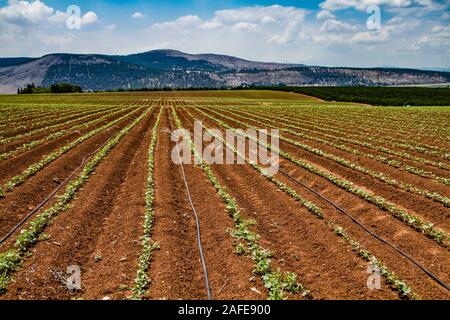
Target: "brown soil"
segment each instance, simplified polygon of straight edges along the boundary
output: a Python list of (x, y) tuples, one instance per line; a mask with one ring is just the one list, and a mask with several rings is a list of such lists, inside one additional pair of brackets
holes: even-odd
[[(142, 225), (145, 201), (144, 195), (146, 178), (145, 174), (146, 152), (144, 142), (148, 142), (148, 133), (151, 128), (155, 111), (151, 116), (147, 116), (138, 126), (131, 130), (100, 164), (91, 178), (77, 196), (69, 210), (60, 214), (53, 223), (45, 232), (50, 238), (37, 244), (32, 251), (33, 255), (26, 261), (22, 269), (14, 276), (15, 282), (10, 285), (4, 299), (56, 299), (87, 298), (102, 299), (106, 296), (113, 298), (125, 298), (128, 288), (132, 286), (137, 268), (137, 259), (141, 248), (139, 239), (142, 234)], [(73, 265), (81, 266), (82, 278), (82, 292), (70, 293), (56, 274), (65, 274), (67, 267)], [(133, 176), (132, 180), (126, 179)]]
[[(395, 244), (412, 256), (443, 280), (448, 283), (450, 271), (447, 266), (450, 265), (450, 259), (447, 249), (441, 247), (435, 242), (418, 233), (393, 217), (389, 214), (348, 193), (320, 177), (310, 173), (287, 161), (282, 159), (281, 168), (290, 173), (301, 181), (327, 197), (351, 213), (374, 232)], [(278, 178), (296, 190), (303, 197), (319, 205), (329, 217), (341, 225), (358, 241), (386, 264), (394, 272), (407, 281), (422, 298), (445, 299), (449, 297), (448, 293), (415, 266), (400, 257), (397, 253), (390, 250), (384, 245), (372, 238), (360, 228), (324, 201), (280, 175), (276, 175)], [(217, 127), (217, 123), (203, 119), (205, 123), (211, 123), (211, 127)], [(248, 185), (258, 185), (258, 189), (262, 186), (253, 182)], [(227, 122), (234, 127), (239, 127), (235, 124)], [(198, 118), (202, 118), (201, 114), (197, 114)], [(276, 196), (277, 202), (280, 196)], [(335, 241), (340, 238), (335, 237)]]
[[(409, 192), (387, 184), (370, 176), (344, 166), (330, 159), (316, 155), (286, 142), (280, 141), (280, 146), (282, 150), (287, 152), (297, 158), (302, 159), (306, 159), (313, 164), (322, 168), (331, 173), (354, 183), (377, 195), (381, 196), (388, 200), (404, 208), (409, 212), (425, 219), (448, 231), (450, 230), (450, 210), (440, 203), (436, 202), (431, 199)], [(450, 196), (450, 191), (444, 186), (419, 177), (411, 177), (411, 174), (398, 170), (394, 169), (370, 159), (350, 155), (334, 148), (308, 140), (302, 140), (301, 138), (288, 134), (282, 133), (282, 136), (305, 144), (319, 149), (323, 151), (357, 163), (370, 170), (389, 174), (399, 181), (414, 184), (420, 188), (439, 193), (445, 196)], [(254, 125), (258, 125), (249, 120), (243, 121)]]
[[(157, 114), (163, 108), (155, 154), (155, 210), (152, 238), (161, 247), (153, 252), (148, 272), (151, 281), (145, 299), (207, 299), (205, 280), (197, 243), (195, 218), (190, 205), (180, 166), (173, 163), (171, 154), (175, 145), (170, 136), (174, 122), (170, 114), (171, 106), (178, 106), (177, 111), (184, 126), (192, 131), (193, 120), (181, 106), (195, 104), (197, 98), (182, 102), (166, 93), (157, 93), (160, 98), (151, 112), (115, 146), (101, 162), (65, 212), (61, 212), (45, 230), (45, 236), (31, 250), (21, 269), (12, 275), (13, 279), (2, 299), (124, 299), (130, 296), (138, 268), (145, 207), (148, 149)], [(235, 198), (244, 218), (254, 218), (258, 224), (250, 228), (261, 236), (259, 244), (273, 252), (272, 269), (295, 272), (299, 281), (310, 291), (313, 299), (399, 299), (398, 294), (383, 280), (381, 290), (367, 289), (368, 264), (335, 234), (325, 221), (333, 221), (343, 227), (350, 236), (373, 254), (406, 283), (423, 299), (450, 299), (450, 294), (414, 265), (395, 251), (371, 236), (327, 202), (279, 173), (276, 178), (322, 209), (326, 220), (319, 219), (248, 165), (211, 165), (213, 173), (231, 196)], [(235, 226), (222, 200), (199, 165), (184, 165), (187, 183), (201, 224), (201, 242), (204, 252), (213, 299), (267, 299), (267, 290), (260, 279), (253, 276), (253, 262), (249, 257), (237, 255), (229, 230)], [(386, 239), (407, 253), (445, 282), (450, 283), (450, 251), (409, 227), (388, 213), (282, 158), (280, 164), (282, 169), (345, 209), (372, 231)], [(17, 187), (0, 202), (0, 237), (8, 231), (77, 167), (84, 156), (92, 152), (139, 116), (140, 111), (110, 129), (91, 138), (59, 158)], [(436, 223), (440, 227), (449, 230), (449, 210), (436, 202), (395, 188), (365, 175), (286, 143), (281, 143), (281, 148), (289, 153), (383, 197), (414, 214)], [(369, 169), (387, 173), (401, 180), (450, 196), (450, 191), (442, 185), (395, 169), (375, 161), (350, 155), (333, 147), (287, 135), (293, 139), (361, 164)], [(0, 181), (4, 182), (44, 156), (93, 128), (48, 142), (0, 163)], [(82, 291), (70, 292), (62, 282), (69, 265), (81, 266)], [(151, 94), (136, 93), (130, 106), (149, 106)], [(216, 123), (190, 108), (193, 115), (211, 127), (219, 127)], [(1, 245), (1, 253), (12, 247), (14, 238)], [(218, 102), (201, 102), (213, 109), (215, 104), (230, 105), (227, 101)], [(233, 105), (259, 104), (248, 100)], [(238, 124), (222, 118), (227, 124), (239, 128)], [(302, 299), (301, 295), (289, 295), (289, 299)], [(29, 141), (46, 134), (20, 140)]]
[[(155, 214), (153, 239), (160, 244), (161, 250), (155, 251), (149, 274), (151, 282), (148, 299), (207, 299), (207, 294), (196, 239), (196, 227), (192, 210), (188, 202), (187, 194), (182, 177), (180, 167), (172, 162), (171, 151), (174, 145), (170, 139), (171, 128), (168, 108), (162, 120), (156, 152), (155, 167), (155, 183), (156, 187)], [(225, 206), (210, 183), (206, 178), (200, 168), (190, 165), (184, 167), (193, 202), (198, 213), (201, 226), (202, 245), (204, 250), (213, 299), (259, 299), (264, 297), (250, 290), (254, 287), (261, 292), (265, 292), (260, 283), (253, 283), (248, 280), (252, 275), (252, 265), (251, 261), (235, 254), (231, 238), (226, 230), (233, 227), (233, 221), (227, 214)]]
[[(89, 139), (52, 162), (35, 175), (30, 177), (20, 185), (16, 187), (12, 193), (7, 194), (6, 198), (0, 199), (0, 235), (4, 235), (29, 212), (57, 187), (59, 183), (65, 180), (80, 164), (84, 156), (92, 153), (101, 145), (117, 133), (122, 128), (132, 121), (140, 113), (136, 113), (130, 118), (126, 119)], [(30, 157), (20, 156), (0, 163), (0, 174), (11, 176), (20, 172), (33, 163), (40, 160), (44, 155), (53, 151), (54, 143), (42, 145), (41, 153), (37, 153), (40, 147), (23, 154)], [(68, 143), (65, 139), (58, 139), (59, 144), (55, 148), (62, 146)], [(9, 163), (12, 167), (5, 167)], [(3, 181), (7, 181), (5, 176)]]
[[(212, 168), (222, 185), (226, 186), (228, 192), (235, 197), (242, 212), (248, 218), (255, 218), (258, 223), (256, 230), (262, 237), (261, 244), (275, 253), (275, 268), (279, 267), (286, 271), (296, 272), (299, 277), (299, 281), (312, 291), (312, 296), (316, 299), (393, 299), (397, 296), (385, 287), (383, 291), (371, 291), (366, 287), (367, 275), (367, 264), (350, 253), (348, 247), (342, 243), (337, 241), (336, 237), (322, 221), (313, 216), (305, 209), (288, 196), (280, 191), (252, 168), (246, 165), (213, 165)], [(191, 119), (184, 123), (193, 123)], [(276, 199), (276, 201), (266, 201), (269, 199)]]

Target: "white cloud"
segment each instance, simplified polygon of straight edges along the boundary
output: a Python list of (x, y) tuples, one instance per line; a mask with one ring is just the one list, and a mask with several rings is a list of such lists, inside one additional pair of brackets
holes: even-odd
[(42, 2), (38, 0), (33, 2), (13, 0), (9, 0), (7, 6), (0, 8), (0, 19), (10, 23), (17, 24), (22, 24), (26, 23), (35, 24), (40, 23), (46, 20), (52, 16), (54, 9), (46, 5)]
[(332, 32), (353, 31), (357, 31), (357, 27), (348, 23), (337, 20), (331, 19), (330, 20), (326, 20), (323, 24), (321, 28), (321, 31)]
[(114, 24), (112, 24), (105, 26), (104, 29), (107, 30), (112, 31), (116, 29), (118, 27)]
[(240, 22), (235, 24), (230, 28), (234, 31), (258, 31), (258, 25), (254, 23), (244, 22)]
[[(102, 22), (96, 13), (83, 13), (83, 26), (90, 26), (79, 30), (68, 30), (65, 25), (67, 14), (48, 5), (49, 0), (40, 0), (40, 4), (30, 11), (33, 1), (21, 1), (28, 3), (24, 5), (17, 1), (9, 1), (0, 8), (0, 56), (37, 56), (53, 52), (94, 53), (111, 53), (124, 54), (162, 48), (176, 49), (192, 53), (210, 52), (233, 55), (252, 60), (291, 62), (319, 65), (362, 66), (392, 65), (414, 67), (448, 66), (448, 53), (450, 49), (448, 19), (444, 20), (446, 11), (423, 16), (393, 15), (385, 14), (381, 31), (368, 31), (365, 22), (366, 15), (348, 17), (345, 12), (332, 11), (322, 8), (311, 13), (311, 19), (305, 19), (309, 11), (300, 8), (279, 6), (259, 6), (220, 10), (208, 16), (189, 15), (158, 23), (131, 33), (129, 28), (116, 28), (113, 21)], [(382, 10), (405, 10), (413, 7), (398, 7), (386, 4)], [(340, 0), (340, 3), (355, 4), (354, 0)], [(430, 4), (436, 1), (423, 0), (422, 5)]]
[(414, 50), (418, 50), (424, 48), (437, 47), (446, 46), (450, 48), (450, 23), (446, 25), (434, 25), (429, 33), (423, 35), (412, 44), (410, 48)]
[(141, 19), (145, 17), (145, 15), (143, 13), (139, 12), (134, 12), (131, 17), (134, 19)]
[(260, 20), (261, 25), (262, 24), (267, 24), (276, 23), (277, 21), (276, 19), (270, 16), (266, 16), (264, 17)]
[(326, 0), (320, 4), (320, 7), (325, 10), (333, 11), (352, 8), (360, 11), (364, 11), (371, 5), (385, 6), (389, 8), (399, 9), (404, 8), (413, 8), (417, 10), (438, 10), (442, 8), (442, 5), (438, 3), (433, 0)]
[[(48, 6), (39, 0), (32, 1), (14, 0), (9, 0), (7, 6), (0, 8), (0, 22), (17, 25), (21, 28), (31, 25), (38, 25), (41, 27), (45, 27), (54, 24), (64, 25), (68, 17), (68, 14), (55, 9)], [(98, 15), (94, 12), (90, 11), (81, 16), (81, 24), (85, 26), (98, 22)]]
[(180, 29), (184, 29), (188, 27), (197, 26), (199, 26), (202, 21), (200, 17), (196, 15), (186, 15), (188, 16), (183, 16), (173, 21), (170, 21), (159, 23), (152, 25), (152, 29), (157, 30), (165, 30), (172, 29), (170, 30)]
[(201, 29), (210, 30), (217, 29), (223, 26), (224, 25), (220, 22), (216, 21), (209, 21), (202, 23), (200, 26)]
[(81, 21), (83, 26), (96, 23), (98, 21), (98, 17), (95, 12), (90, 11), (83, 15)]
[(349, 42), (353, 43), (366, 44), (384, 43), (385, 42), (389, 39), (389, 33), (386, 29), (382, 29), (378, 31), (371, 31), (359, 32), (354, 35), (350, 38)]
[(316, 18), (319, 20), (332, 19), (336, 19), (335, 15), (330, 12), (331, 11), (326, 10), (322, 10), (317, 13)]
[(283, 45), (291, 42), (296, 39), (301, 28), (301, 24), (304, 20), (306, 14), (306, 10), (293, 7), (285, 7), (277, 5), (265, 7), (261, 6), (247, 7), (235, 9), (228, 9), (216, 11), (213, 17), (208, 20), (203, 20), (199, 17), (195, 15), (184, 16), (174, 20), (154, 24), (150, 29), (157, 30), (176, 31), (179, 33), (195, 32), (195, 30), (215, 30), (220, 29), (225, 32), (231, 32), (252, 33), (259, 32), (265, 35), (266, 43)]

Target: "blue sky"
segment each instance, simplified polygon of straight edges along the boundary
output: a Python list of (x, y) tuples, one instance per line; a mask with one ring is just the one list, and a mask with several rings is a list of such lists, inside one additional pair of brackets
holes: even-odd
[[(281, 0), (277, 1), (229, 0), (188, 0), (162, 1), (146, 0), (0, 0), (0, 56), (39, 56), (54, 52), (125, 54), (161, 48), (176, 49), (191, 53), (203, 53), (207, 52), (227, 54), (253, 60), (301, 63), (313, 65), (344, 66), (390, 66), (432, 68), (437, 67), (450, 68), (450, 0), (323, 0), (301, 1)], [(68, 17), (66, 10), (69, 5), (78, 5), (81, 11), (79, 29), (69, 29), (66, 24)], [(376, 5), (378, 11), (366, 11), (372, 3)]]

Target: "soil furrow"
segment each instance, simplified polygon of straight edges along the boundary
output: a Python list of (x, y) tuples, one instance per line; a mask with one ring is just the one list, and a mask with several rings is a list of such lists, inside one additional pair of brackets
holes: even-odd
[[(156, 150), (155, 167), (155, 212), (153, 240), (159, 242), (160, 250), (154, 252), (154, 258), (150, 265), (150, 274), (151, 284), (149, 290), (148, 299), (207, 299), (206, 291), (201, 263), (196, 240), (196, 228), (192, 210), (188, 202), (186, 190), (183, 182), (179, 165), (174, 164), (171, 157), (171, 153), (174, 146), (170, 139), (172, 128), (170, 124), (169, 110), (167, 109), (161, 123), (160, 133)], [(192, 198), (201, 222), (202, 245), (204, 250), (213, 299), (260, 299), (260, 295), (250, 289), (258, 285), (248, 281), (252, 273), (252, 264), (250, 260), (237, 256), (234, 252), (233, 243), (230, 236), (226, 230), (233, 226), (232, 219), (228, 217), (225, 206), (217, 195), (214, 189), (205, 178), (200, 168), (190, 165), (184, 166)]]
[[(448, 250), (437, 245), (434, 241), (423, 236), (417, 236), (417, 232), (408, 227), (385, 212), (355, 196), (349, 194), (322, 178), (299, 168), (291, 162), (281, 159), (281, 167), (284, 171), (288, 172), (310, 187), (332, 200), (340, 206), (347, 210), (373, 231), (379, 235), (390, 241), (409, 254), (447, 283), (450, 282), (449, 275), (450, 256)], [(387, 266), (404, 279), (424, 298), (431, 298), (442, 299), (448, 296), (445, 290), (410, 263), (400, 258), (398, 254), (389, 250), (364, 232), (336, 210), (326, 203), (281, 175), (277, 176), (307, 199), (324, 208), (328, 208), (327, 212), (333, 220), (344, 226), (356, 239), (384, 262)], [(217, 123), (210, 122), (212, 127), (217, 127)], [(201, 119), (201, 114), (195, 114)]]
[[(30, 211), (50, 193), (76, 168), (80, 165), (81, 161), (84, 156), (93, 152), (100, 146), (139, 115), (135, 114), (130, 118), (124, 119), (123, 121), (92, 137), (68, 152), (64, 154), (41, 170), (35, 175), (30, 177), (23, 183), (15, 188), (13, 192), (8, 194), (6, 198), (0, 199), (0, 234), (4, 235)], [(21, 167), (25, 167), (33, 162), (28, 162)], [(43, 158), (41, 153), (37, 159)], [(14, 172), (10, 171), (11, 176)], [(17, 162), (18, 166), (21, 163)]]
[[(113, 293), (123, 298), (127, 287), (131, 287), (137, 265), (137, 259), (140, 250), (139, 241), (143, 212), (130, 210), (130, 205), (126, 203), (126, 199), (130, 200), (131, 195), (126, 193), (127, 187), (138, 192), (130, 202), (136, 201), (136, 205), (140, 206), (144, 198), (145, 189), (137, 183), (135, 187), (125, 183), (128, 174), (138, 173), (146, 168), (136, 168), (132, 162), (146, 156), (142, 137), (150, 130), (153, 116), (147, 115), (138, 126), (132, 129), (99, 165), (93, 178), (89, 180), (71, 204), (71, 208), (59, 216), (45, 231), (48, 239), (38, 242), (32, 250), (32, 255), (24, 264), (21, 270), (14, 275), (15, 282), (11, 283), (3, 299), (15, 298), (24, 299), (70, 299), (84, 297), (104, 299), (103, 293)], [(81, 267), (82, 292), (71, 292), (65, 285), (64, 278), (67, 268), (73, 265)], [(91, 261), (99, 263), (104, 259), (117, 267), (115, 271), (108, 269), (105, 274), (99, 274), (105, 269), (95, 267)], [(113, 226), (121, 231), (116, 230), (116, 239), (107, 241)], [(121, 211), (125, 206), (133, 219), (127, 218), (127, 214)], [(96, 277), (109, 280), (94, 283)], [(120, 261), (123, 256), (129, 257), (129, 261)], [(145, 181), (145, 175), (142, 175), (141, 180)], [(144, 154), (136, 154), (141, 150)], [(101, 256), (105, 249), (105, 257)]]

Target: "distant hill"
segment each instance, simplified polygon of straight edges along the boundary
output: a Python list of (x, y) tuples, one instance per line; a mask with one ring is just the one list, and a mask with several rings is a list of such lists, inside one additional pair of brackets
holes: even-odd
[(250, 85), (277, 86), (281, 85), (292, 86), (381, 86), (445, 83), (450, 82), (450, 73), (441, 71), (428, 71), (409, 69), (385, 68), (338, 68), (259, 62), (250, 61), (225, 55), (205, 54), (194, 55), (172, 50), (155, 50), (143, 53), (120, 56), (91, 54), (92, 55), (70, 54), (51, 54), (38, 58), (0, 58), (0, 93), (15, 93), (19, 87), (32, 83), (38, 86), (50, 86), (57, 83), (71, 83), (82, 87), (84, 91), (97, 90), (176, 87), (177, 88), (230, 87)]

